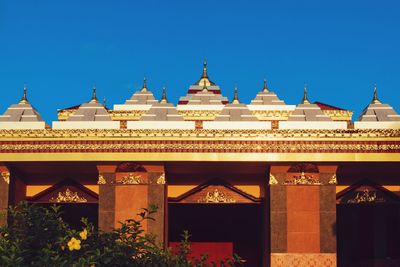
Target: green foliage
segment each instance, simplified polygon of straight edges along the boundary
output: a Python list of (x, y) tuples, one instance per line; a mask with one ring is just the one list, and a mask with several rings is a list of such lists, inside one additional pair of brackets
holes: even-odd
[[(145, 233), (142, 227), (143, 220), (152, 220), (151, 215), (155, 213), (157, 208), (152, 206), (140, 212), (138, 220), (130, 219), (122, 222), (120, 227), (109, 232), (98, 231), (85, 219), (81, 219), (85, 227), (80, 231), (73, 230), (60, 218), (60, 206), (53, 206), (49, 209), (27, 203), (23, 203), (16, 207), (9, 209), (9, 225), (0, 229), (0, 266), (8, 267), (25, 266), (57, 266), (61, 267), (68, 266), (136, 266), (141, 267), (145, 266), (164, 267), (206, 267), (207, 254), (198, 259), (190, 258), (189, 232), (182, 233), (182, 241), (176, 254), (155, 241), (155, 236)], [(213, 262), (211, 266), (241, 266), (241, 259), (235, 254), (232, 259), (228, 259), (217, 264)]]

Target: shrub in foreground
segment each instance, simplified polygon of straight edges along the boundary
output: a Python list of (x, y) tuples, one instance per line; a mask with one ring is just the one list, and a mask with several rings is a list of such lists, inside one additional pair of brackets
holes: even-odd
[[(206, 262), (207, 256), (203, 256), (199, 259), (189, 258), (190, 251), (189, 234), (185, 231), (182, 236), (182, 241), (177, 252), (173, 252), (169, 249), (164, 249), (163, 245), (156, 242), (153, 235), (144, 233), (141, 223), (145, 220), (152, 220), (151, 216), (157, 209), (153, 207), (145, 209), (139, 214), (140, 219), (136, 220), (132, 219), (123, 222), (120, 227), (109, 232), (97, 231), (86, 219), (82, 219), (84, 227), (79, 231), (72, 229), (60, 218), (60, 206), (53, 206), (49, 209), (39, 206), (26, 203), (22, 203), (14, 208), (9, 208), (9, 225), (0, 229), (0, 266), (60, 266), (141, 266), (170, 267), (209, 266)], [(241, 259), (234, 254), (233, 258), (217, 263), (211, 263), (212, 266), (241, 266)]]

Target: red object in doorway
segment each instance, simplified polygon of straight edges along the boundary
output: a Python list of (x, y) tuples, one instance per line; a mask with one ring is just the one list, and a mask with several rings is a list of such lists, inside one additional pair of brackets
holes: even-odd
[[(206, 263), (216, 262), (217, 264), (220, 260), (224, 260), (232, 258), (233, 252), (233, 242), (190, 242), (190, 248), (191, 252), (188, 256), (191, 258), (201, 259), (201, 255), (208, 254), (208, 259)], [(180, 242), (170, 242), (169, 245), (172, 249), (173, 252), (177, 252), (179, 250), (179, 246)]]

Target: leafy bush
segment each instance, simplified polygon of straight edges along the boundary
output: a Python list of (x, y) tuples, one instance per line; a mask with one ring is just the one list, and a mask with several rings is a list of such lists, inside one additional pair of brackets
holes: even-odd
[[(206, 255), (198, 259), (189, 258), (190, 251), (189, 234), (185, 231), (182, 236), (182, 241), (177, 252), (173, 253), (170, 249), (164, 249), (163, 244), (157, 244), (153, 235), (145, 233), (141, 225), (144, 220), (153, 219), (149, 216), (156, 211), (154, 207), (142, 210), (139, 221), (131, 219), (121, 223), (120, 227), (109, 232), (97, 231), (86, 219), (82, 219), (84, 226), (81, 232), (71, 229), (60, 217), (60, 206), (53, 206), (49, 209), (32, 204), (24, 203), (9, 209), (9, 225), (0, 229), (0, 266), (61, 266), (140, 266), (169, 267), (210, 266), (205, 263), (207, 259)], [(231, 258), (217, 264), (213, 262), (211, 266), (241, 266), (241, 259), (235, 255)]]

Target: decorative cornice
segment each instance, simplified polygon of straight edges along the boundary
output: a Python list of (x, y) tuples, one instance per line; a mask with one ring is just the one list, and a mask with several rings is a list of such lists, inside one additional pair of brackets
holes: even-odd
[(6, 171), (2, 171), (4, 172), (0, 172), (2, 173), (0, 174), (3, 179), (4, 179), (5, 183), (10, 184), (10, 172)]
[(303, 172), (298, 176), (294, 176), (293, 179), (289, 179), (284, 182), (284, 185), (322, 185), (322, 183), (315, 179), (314, 179), (312, 175), (305, 175), (305, 173)]
[(215, 190), (211, 192), (207, 192), (206, 196), (199, 199), (198, 198), (198, 203), (234, 203), (237, 201), (233, 198), (231, 198), (226, 195), (222, 192), (221, 192), (217, 189), (215, 189)]
[(151, 138), (155, 137), (174, 138), (202, 138), (206, 137), (211, 139), (216, 138), (239, 139), (241, 138), (246, 139), (250, 138), (267, 139), (285, 139), (290, 138), (303, 139), (303, 138), (316, 140), (333, 139), (357, 140), (359, 138), (371, 139), (380, 138), (400, 138), (400, 129), (331, 129), (327, 130), (307, 129), (297, 129), (285, 130), (281, 129), (269, 130), (227, 130), (213, 130), (197, 129), (193, 130), (183, 129), (60, 129), (56, 130), (52, 129), (8, 130), (0, 130), (0, 139), (15, 138), (21, 139), (26, 138), (41, 138), (54, 140), (55, 139), (72, 138), (76, 139), (83, 138), (118, 138), (122, 139), (129, 138)]
[(207, 121), (212, 120), (210, 121), (215, 120), (216, 116), (220, 114), (222, 112), (219, 110), (178, 110), (178, 113), (183, 116), (184, 120), (198, 120), (202, 121), (207, 120)]
[(293, 111), (287, 110), (251, 110), (252, 114), (258, 118), (260, 120), (278, 120), (283, 121), (287, 120), (290, 115), (291, 115)]
[(49, 202), (58, 203), (86, 203), (87, 201), (87, 199), (78, 195), (78, 192), (74, 192), (72, 191), (68, 188), (67, 187), (65, 192), (58, 192), (58, 193), (57, 197), (53, 197), (49, 199)]
[(357, 192), (356, 196), (352, 199), (349, 199), (346, 203), (353, 204), (368, 203), (385, 202), (385, 199), (377, 197), (377, 192), (375, 191), (370, 191), (367, 189), (366, 189), (361, 192)]
[(123, 177), (121, 181), (122, 184), (127, 185), (138, 184), (142, 184), (142, 181), (140, 176), (138, 175), (134, 175), (133, 173), (129, 173), (129, 175)]

